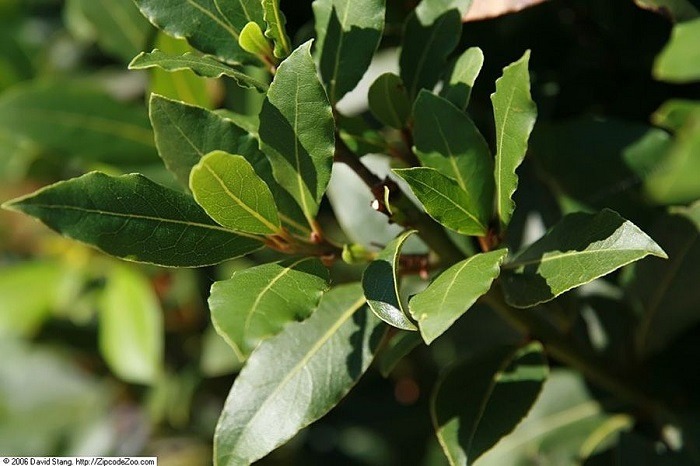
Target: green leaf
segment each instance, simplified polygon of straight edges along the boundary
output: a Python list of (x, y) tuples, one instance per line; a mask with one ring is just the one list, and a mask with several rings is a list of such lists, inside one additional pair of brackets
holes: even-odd
[(185, 38), (196, 48), (206, 53), (210, 53), (227, 62), (249, 62), (253, 60), (253, 56), (242, 50), (238, 43), (241, 30), (250, 21), (256, 22), (260, 27), (264, 26), (262, 5), (260, 0), (231, 0), (223, 2), (219, 0), (135, 0), (142, 13), (155, 25), (174, 37)]
[(697, 18), (700, 14), (700, 12), (694, 0), (634, 0), (639, 7), (650, 10), (671, 18), (675, 21), (685, 21)]
[(312, 225), (322, 197), (329, 182), (335, 144), (334, 123), (330, 104), (316, 73), (316, 68), (310, 53), (311, 42), (306, 42), (293, 52), (279, 67), (261, 111), (259, 132), (262, 149), (270, 160), (275, 177), (281, 186), (287, 190), (300, 206), (308, 222)]
[(279, 0), (262, 0), (264, 12), (264, 19), (267, 25), (265, 32), (265, 36), (274, 41), (274, 57), (284, 59), (290, 54), (291, 50), (290, 40), (285, 30), (286, 19), (279, 6)]
[(4, 131), (60, 153), (108, 163), (127, 164), (147, 164), (154, 162), (156, 153), (152, 135), (145, 112), (140, 108), (116, 101), (102, 91), (75, 83), (65, 83), (38, 82), (16, 88), (0, 96), (0, 126)]
[(700, 80), (700, 50), (697, 46), (700, 41), (700, 18), (677, 24), (673, 28), (670, 39), (656, 58), (653, 67), (653, 74), (656, 79), (676, 83), (686, 83)]
[(496, 92), (491, 95), (496, 126), (497, 151), (495, 165), (496, 195), (496, 208), (502, 227), (506, 227), (509, 222), (515, 207), (512, 197), (517, 188), (518, 180), (516, 170), (523, 160), (527, 150), (529, 136), (534, 126), (537, 115), (537, 108), (530, 95), (530, 81), (528, 67), (530, 52), (526, 51), (522, 58), (504, 68), (502, 77), (496, 81)]
[(376, 259), (364, 271), (362, 279), (362, 285), (367, 302), (374, 313), (382, 320), (395, 327), (406, 330), (418, 330), (407, 316), (400, 299), (398, 279), (399, 260), (401, 249), (406, 240), (416, 231), (405, 231), (392, 241), (378, 254)]
[(411, 102), (402, 81), (400, 77), (392, 73), (385, 73), (378, 77), (370, 87), (368, 95), (369, 107), (374, 116), (382, 123), (388, 126), (398, 129), (402, 129), (406, 124), (411, 114)]
[(458, 108), (465, 111), (470, 99), (472, 89), (483, 65), (484, 57), (482, 50), (477, 47), (471, 47), (461, 54), (456, 62), (448, 80), (441, 92), (441, 96), (445, 98)]
[(451, 466), (464, 466), (471, 464), (517, 426), (526, 415), (537, 398), (548, 373), (548, 367), (541, 344), (534, 342), (523, 348), (508, 346), (499, 346), (465, 360), (449, 370), (437, 383), (431, 401), (431, 413), (438, 438)]
[(446, 100), (425, 91), (421, 91), (414, 107), (415, 122), (414, 131), (415, 150), (419, 159), (424, 166), (436, 169), (442, 174), (454, 180), (470, 199), (469, 209), (481, 225), (487, 225), (491, 217), (493, 206), (494, 184), (492, 176), (494, 164), (489, 148), (481, 133), (468, 116), (459, 110)]
[(252, 54), (265, 59), (273, 56), (273, 50), (272, 46), (265, 36), (259, 24), (252, 21), (247, 23), (241, 31), (239, 39), (239, 44), (242, 49)]
[(6, 203), (2, 206), (34, 216), (53, 229), (70, 238), (90, 244), (109, 254), (129, 260), (178, 267), (189, 267), (209, 265), (252, 252), (261, 246), (257, 240), (240, 236), (217, 225), (189, 196), (158, 185), (144, 177), (136, 174), (113, 177), (97, 172), (93, 172), (75, 179), (59, 182), (31, 194)]
[(700, 114), (700, 101), (681, 99), (671, 99), (661, 104), (663, 105), (652, 114), (651, 119), (654, 124), (670, 131), (675, 132), (682, 128), (682, 127), (691, 116)]
[(422, 24), (428, 26), (432, 24), (441, 16), (447, 12), (456, 9), (459, 13), (461, 18), (467, 13), (473, 1), (474, 0), (422, 0), (416, 8), (416, 14)]
[(204, 208), (208, 215), (223, 226), (232, 230), (255, 234), (271, 235), (280, 232), (280, 222), (272, 193), (264, 181), (259, 178), (250, 164), (243, 156), (230, 154), (222, 151), (214, 151), (204, 156), (192, 170), (190, 176), (190, 188), (197, 203)]
[(388, 342), (386, 346), (382, 351), (378, 359), (380, 372), (383, 377), (387, 378), (401, 360), (422, 343), (421, 337), (417, 332), (411, 331), (398, 331)]
[(154, 383), (162, 371), (164, 335), (162, 311), (154, 290), (148, 279), (135, 268), (122, 264), (118, 264), (111, 267), (107, 275), (107, 281), (100, 300), (99, 319), (99, 344), (100, 352), (111, 370), (119, 377), (127, 382), (149, 384)]
[(493, 281), (497, 278), (500, 272), (500, 266), (508, 250), (502, 249), (472, 256), (452, 266), (443, 272), (422, 292), (413, 297), (409, 302), (409, 309), (412, 316), (417, 321), (420, 332), (425, 342), (429, 344), (451, 327), (453, 323), (467, 311), (477, 300), (481, 296), (489, 290)]
[(214, 283), (209, 300), (209, 305), (212, 315), (212, 320), (217, 331), (231, 346), (242, 360), (246, 357), (265, 339), (281, 332), (289, 322), (305, 320), (316, 308), (323, 294), (328, 288), (329, 272), (317, 258), (304, 258), (287, 260), (279, 263), (265, 264), (235, 272), (230, 279)]
[[(651, 232), (668, 255), (669, 261), (649, 260), (635, 264), (631, 280), (626, 287), (627, 298), (641, 317), (637, 330), (637, 346), (640, 353), (645, 356), (662, 350), (677, 337), (685, 331), (697, 324), (700, 319), (698, 312), (700, 305), (700, 288), (695, 285), (700, 261), (700, 233), (696, 224), (684, 215), (667, 215), (658, 219)], [(700, 214), (700, 207), (696, 206), (693, 210)]]
[(596, 214), (577, 213), (566, 216), (540, 239), (503, 265), (503, 284), (507, 302), (516, 307), (529, 307), (550, 300), (563, 293), (607, 274), (625, 265), (649, 255), (666, 258), (664, 251), (648, 236), (635, 225), (619, 216), (616, 212), (606, 209)]
[(468, 192), (463, 190), (455, 180), (442, 174), (433, 168), (420, 167), (407, 169), (395, 169), (394, 172), (406, 181), (429, 215), (446, 227), (465, 235), (483, 236), (487, 230), (487, 224), (481, 221), (478, 217), (479, 208)]
[(304, 322), (290, 324), (278, 335), (261, 343), (235, 381), (225, 405), (215, 433), (214, 457), (216, 466), (248, 466), (288, 440), (300, 430), (325, 414), (343, 398), (369, 366), (381, 338), (382, 324), (366, 309), (360, 286), (354, 284), (337, 287), (324, 296), (317, 311)]
[(330, 102), (334, 105), (348, 92), (355, 88), (367, 69), (378, 46), (383, 32), (385, 12), (385, 0), (316, 0), (313, 4), (317, 36), (319, 40), (317, 44), (317, 51), (321, 75), (326, 86)]
[(416, 97), (420, 89), (425, 88), (431, 91), (443, 73), (447, 62), (447, 58), (457, 45), (461, 34), (461, 17), (458, 11), (453, 9), (441, 15), (430, 25), (423, 25), (416, 14), (410, 15), (404, 27), (403, 40), (399, 61), (400, 69), (400, 75), (412, 99)]
[(126, 62), (145, 47), (152, 30), (150, 26), (131, 0), (68, 0), (70, 5), (66, 7), (68, 11), (78, 12), (89, 25), (91, 34), (102, 49)]
[(253, 89), (263, 92), (267, 91), (268, 86), (254, 78), (247, 75), (243, 72), (220, 62), (211, 56), (204, 56), (189, 52), (182, 54), (169, 54), (155, 48), (151, 53), (143, 52), (136, 56), (129, 65), (129, 69), (142, 69), (158, 67), (168, 71), (190, 70), (199, 76), (213, 78), (218, 78), (222, 76), (227, 76), (233, 78), (239, 86), (246, 88)]

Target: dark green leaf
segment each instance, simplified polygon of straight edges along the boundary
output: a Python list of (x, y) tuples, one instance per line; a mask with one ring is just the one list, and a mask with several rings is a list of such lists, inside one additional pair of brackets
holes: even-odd
[(432, 90), (443, 73), (447, 62), (447, 58), (457, 45), (461, 32), (461, 16), (459, 11), (452, 9), (441, 15), (430, 25), (423, 25), (415, 13), (409, 16), (404, 28), (403, 42), (400, 57), (400, 75), (408, 91), (411, 98), (415, 98), (421, 88)]
[(496, 92), (491, 95), (496, 126), (497, 151), (495, 165), (496, 195), (496, 208), (502, 227), (506, 227), (509, 222), (515, 207), (512, 197), (517, 188), (518, 180), (516, 170), (523, 160), (527, 150), (529, 136), (534, 126), (537, 115), (537, 108), (530, 95), (530, 81), (528, 68), (530, 52), (526, 51), (522, 58), (504, 68), (502, 77), (496, 81)]
[(132, 383), (153, 384), (162, 372), (164, 336), (162, 310), (150, 281), (136, 269), (123, 264), (113, 265), (107, 274), (107, 282), (101, 297), (99, 316), (99, 342), (100, 352), (110, 368), (121, 379)]
[(358, 156), (363, 156), (369, 154), (380, 154), (387, 152), (387, 141), (379, 132), (368, 125), (368, 124), (361, 116), (349, 117), (338, 113), (336, 117), (338, 127), (339, 136), (352, 152)]
[(400, 129), (404, 127), (411, 114), (411, 102), (402, 81), (400, 77), (392, 73), (385, 73), (378, 77), (370, 87), (368, 95), (369, 107), (374, 116), (382, 123), (393, 128)]
[(406, 330), (418, 330), (407, 316), (400, 299), (398, 285), (399, 259), (402, 247), (405, 242), (415, 231), (406, 231), (389, 243), (377, 256), (376, 260), (369, 264), (362, 277), (362, 286), (369, 305), (373, 312), (381, 319), (391, 325)]
[(118, 57), (124, 61), (128, 61), (135, 55), (143, 50), (151, 32), (151, 27), (135, 6), (132, 0), (70, 0), (71, 5), (67, 7), (68, 11), (76, 11), (89, 23), (91, 35), (93, 35), (102, 49), (109, 53)]
[(465, 111), (470, 99), (472, 89), (483, 65), (484, 59), (484, 55), (480, 48), (476, 47), (471, 47), (464, 52), (457, 60), (451, 73), (449, 78), (441, 92), (442, 96), (458, 108)]
[(262, 0), (264, 11), (264, 19), (267, 24), (265, 35), (274, 42), (274, 56), (278, 58), (284, 58), (290, 54), (291, 50), (290, 40), (285, 30), (286, 19), (279, 6), (279, 0)]
[(219, 0), (135, 0), (141, 11), (152, 23), (172, 36), (186, 38), (195, 47), (203, 52), (212, 54), (228, 62), (251, 62), (254, 58), (240, 48), (238, 41), (241, 30), (250, 21), (256, 22), (260, 27), (264, 26), (262, 5), (260, 0), (231, 0), (223, 2)]
[(0, 99), (0, 128), (18, 137), (22, 137), (48, 149), (73, 156), (80, 156), (88, 159), (121, 164), (145, 164), (154, 162), (156, 153), (152, 135), (145, 112), (141, 108), (133, 107), (117, 101), (101, 91), (73, 83), (58, 83), (42, 82), (16, 88), (12, 91), (4, 93)]
[(379, 366), (379, 370), (383, 377), (388, 377), (399, 362), (413, 350), (422, 343), (421, 337), (419, 333), (411, 331), (398, 331), (388, 342), (386, 346), (382, 351), (378, 360)]
[(323, 297), (317, 311), (304, 322), (290, 324), (278, 335), (261, 343), (235, 381), (216, 429), (214, 457), (216, 466), (248, 466), (288, 440), (302, 428), (321, 417), (340, 401), (369, 366), (381, 338), (381, 322), (368, 311), (359, 285), (346, 285), (332, 290)]
[(156, 49), (149, 53), (143, 52), (136, 56), (129, 65), (129, 69), (142, 69), (158, 67), (168, 71), (190, 70), (200, 76), (212, 78), (217, 78), (223, 76), (227, 76), (233, 78), (241, 87), (258, 90), (264, 93), (269, 87), (265, 84), (228, 65), (222, 63), (212, 57), (204, 55), (204, 56), (189, 52), (180, 55), (164, 53), (163, 51)]
[(335, 105), (344, 95), (355, 87), (366, 71), (379, 44), (384, 26), (385, 8), (385, 0), (316, 0), (313, 4), (318, 41), (317, 50), (321, 74), (331, 103)]
[(246, 357), (266, 338), (278, 334), (289, 322), (305, 320), (314, 310), (324, 292), (328, 289), (329, 273), (319, 260), (314, 258), (288, 260), (278, 263), (261, 265), (235, 272), (230, 279), (214, 283), (209, 300), (209, 305), (212, 315), (212, 320), (217, 331), (231, 346), (242, 360)]
[(425, 342), (429, 344), (451, 327), (453, 323), (467, 311), (477, 300), (481, 296), (489, 290), (493, 281), (497, 278), (500, 272), (500, 265), (508, 251), (503, 249), (475, 255), (452, 266), (443, 272), (422, 292), (413, 297), (409, 302), (409, 309), (412, 316), (417, 321), (420, 332)]
[(455, 9), (459, 12), (460, 16), (464, 16), (468, 11), (473, 1), (474, 0), (422, 0), (416, 8), (416, 13), (422, 24), (428, 26), (445, 13), (451, 10)]
[(568, 215), (550, 230), (547, 234), (503, 265), (503, 284), (507, 301), (512, 305), (518, 307), (529, 307), (550, 300), (563, 293), (607, 274), (625, 265), (650, 255), (666, 258), (666, 254), (654, 241), (636, 226), (613, 211), (607, 209), (595, 214), (577, 213)]
[(279, 67), (261, 111), (259, 132), (262, 149), (270, 159), (275, 177), (281, 186), (285, 188), (299, 204), (309, 223), (313, 224), (320, 202), (330, 178), (335, 143), (333, 114), (328, 99), (316, 73), (316, 68), (310, 53), (311, 42), (307, 42), (294, 51)]
[(406, 181), (429, 215), (446, 227), (465, 235), (483, 236), (487, 230), (487, 224), (483, 222), (477, 217), (479, 208), (475, 200), (470, 196), (468, 192), (463, 190), (455, 180), (442, 174), (433, 168), (420, 167), (407, 169), (397, 169), (393, 171)]
[[(700, 263), (700, 238), (697, 226), (686, 217), (679, 215), (661, 217), (651, 231), (655, 238), (668, 254), (669, 261), (648, 260), (634, 265), (633, 279), (627, 286), (628, 299), (641, 316), (637, 333), (637, 343), (640, 354), (646, 355), (662, 350), (674, 339), (700, 321), (700, 288), (695, 285)], [(700, 211), (700, 207), (694, 207), (696, 212)]]
[(548, 373), (548, 367), (541, 345), (535, 342), (523, 348), (508, 346), (500, 346), (466, 360), (449, 370), (438, 382), (431, 400), (431, 412), (438, 439), (452, 466), (465, 466), (471, 464), (517, 426), (526, 415), (537, 398)]
[(676, 83), (685, 83), (700, 80), (700, 49), (697, 45), (700, 41), (700, 18), (677, 24), (673, 28), (670, 40), (656, 58), (653, 68), (653, 74), (656, 79)]
[(204, 208), (208, 215), (223, 226), (235, 231), (267, 235), (278, 233), (280, 229), (280, 222), (272, 193), (264, 181), (257, 176), (252, 166), (243, 156), (230, 154), (222, 151), (214, 151), (204, 156), (193, 168), (190, 175), (190, 188), (197, 203)]
[(108, 253), (125, 259), (168, 266), (189, 267), (209, 265), (246, 254), (259, 248), (261, 244), (256, 240), (238, 235), (217, 225), (189, 196), (160, 186), (140, 175), (108, 176), (97, 171), (74, 179), (57, 183), (24, 197), (6, 203), (3, 207), (23, 212), (38, 218), (48, 226), (73, 239), (91, 244)]
[(469, 210), (478, 220), (481, 225), (487, 225), (491, 217), (493, 206), (494, 184), (493, 177), (494, 163), (487, 143), (470, 118), (447, 101), (426, 91), (421, 91), (414, 107), (415, 122), (414, 131), (415, 150), (419, 159), (424, 166), (436, 169), (442, 174), (454, 180), (470, 199)]

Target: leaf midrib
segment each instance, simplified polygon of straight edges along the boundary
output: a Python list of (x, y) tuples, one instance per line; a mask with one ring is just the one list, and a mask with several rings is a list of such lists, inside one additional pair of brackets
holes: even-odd
[[(529, 265), (544, 263), (556, 260), (559, 260), (581, 255), (596, 254), (619, 253), (623, 252), (626, 253), (641, 253), (652, 254), (654, 253), (646, 249), (594, 249), (596, 250), (573, 251), (569, 251), (559, 254), (521, 262), (514, 261), (509, 263), (503, 264), (503, 269), (513, 269)], [(546, 254), (549, 251), (546, 251), (542, 254)]]

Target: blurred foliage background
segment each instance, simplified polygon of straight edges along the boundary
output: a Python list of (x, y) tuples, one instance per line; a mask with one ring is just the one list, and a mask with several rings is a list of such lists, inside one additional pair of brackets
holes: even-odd
[[(211, 327), (205, 302), (210, 284), (255, 261), (257, 257), (199, 270), (170, 270), (117, 261), (52, 233), (27, 217), (0, 211), (0, 455), (158, 455), (161, 465), (211, 465), (211, 439), (219, 412), (240, 363)], [(521, 226), (508, 240), (515, 247), (528, 239), (527, 223), (548, 227), (566, 211), (612, 207), (641, 227), (666, 248), (682, 243), (689, 258), (679, 265), (686, 280), (664, 306), (675, 312), (677, 325), (649, 343), (650, 380), (665, 378), (684, 388), (700, 388), (700, 368), (690, 362), (700, 356), (697, 282), (700, 253), (696, 208), (681, 216), (666, 216), (666, 205), (690, 203), (700, 195), (700, 162), (684, 155), (700, 145), (700, 120), (683, 118), (677, 105), (656, 110), (671, 99), (700, 100), (700, 84), (691, 81), (670, 83), (653, 78), (654, 60), (668, 41), (675, 20), (697, 17), (698, 6), (688, 1), (687, 17), (670, 18), (640, 8), (631, 0), (553, 0), (515, 14), (465, 24), (459, 51), (474, 45), (484, 49), (485, 65), (473, 92), (469, 112), (488, 138), (492, 115), (489, 97), (502, 68), (530, 48), (534, 99), (540, 111), (530, 156), (522, 169), (515, 223)], [(261, 97), (222, 81), (199, 78), (189, 72), (127, 71), (128, 62), (142, 50), (188, 51), (188, 44), (157, 32), (128, 0), (0, 0), (0, 202), (91, 170), (119, 173), (138, 171), (163, 184), (175, 185), (157, 157), (147, 116), (146, 100), (151, 91), (208, 108), (224, 108), (255, 115)], [(508, 338), (508, 328), (494, 316), (477, 308), (429, 350), (416, 350), (385, 379), (372, 370), (340, 406), (259, 464), (270, 465), (443, 465), (445, 461), (434, 440), (427, 408), (431, 379), (457, 355), (472, 352), (496, 338)], [(584, 443), (590, 434), (631, 424), (571, 371), (557, 369), (533, 413), (507, 442), (482, 459), (483, 464), (563, 464), (592, 445)], [(395, 66), (402, 21), (416, 4), (409, 0), (388, 0), (388, 21), (377, 70)], [(297, 44), (313, 33), (310, 1), (281, 2)], [(623, 342), (636, 311), (631, 307), (597, 315), (609, 332), (601, 337)], [(662, 150), (675, 150), (668, 163), (686, 177), (646, 176)], [(593, 314), (612, 305), (604, 293), (591, 296), (586, 303)], [(343, 103), (350, 113), (366, 111), (362, 98), (352, 97)], [(350, 267), (335, 271), (340, 280), (358, 279), (358, 271)], [(607, 345), (614, 358), (624, 360), (626, 346)], [(582, 316), (571, 324), (592, 332)], [(643, 445), (635, 434), (624, 438), (629, 445)], [(350, 189), (337, 180), (334, 190)], [(331, 205), (323, 205), (331, 223)]]

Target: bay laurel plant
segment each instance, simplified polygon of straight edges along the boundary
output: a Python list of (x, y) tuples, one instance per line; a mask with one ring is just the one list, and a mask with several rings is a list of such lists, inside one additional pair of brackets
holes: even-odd
[[(212, 285), (209, 303), (213, 325), (245, 365), (235, 380), (220, 417), (214, 439), (214, 462), (219, 466), (248, 465), (264, 457), (336, 406), (379, 357), (379, 370), (386, 375), (415, 347), (434, 344), (478, 305), (512, 325), (510, 336), (453, 359), (434, 383), (430, 410), (437, 438), (450, 465), (470, 465), (516, 428), (535, 403), (553, 364), (569, 366), (614, 399), (616, 408), (647, 424), (654, 436), (672, 448), (685, 431), (676, 413), (634, 381), (602, 362), (599, 352), (573, 339), (555, 298), (647, 256), (667, 257), (661, 246), (634, 224), (611, 209), (567, 213), (538, 239), (519, 249), (509, 241), (519, 175), (537, 117), (537, 106), (530, 95), (529, 50), (504, 68), (492, 95), (493, 125), (479, 129), (467, 112), (471, 92), (486, 56), (478, 48), (458, 49), (463, 17), (472, 2), (423, 0), (404, 22), (398, 73), (382, 73), (369, 87), (367, 99), (373, 122), (344, 115), (337, 104), (357, 86), (372, 61), (384, 34), (385, 0), (315, 0), (315, 39), (297, 43), (288, 34), (278, 0), (135, 0), (143, 16), (167, 34), (185, 38), (199, 51), (175, 54), (156, 49), (135, 56), (131, 69), (190, 70), (203, 77), (227, 79), (263, 95), (261, 111), (252, 118), (223, 109), (213, 111), (155, 94), (150, 97), (149, 112), (159, 156), (182, 188), (167, 188), (138, 173), (118, 176), (94, 172), (49, 186), (5, 204), (6, 208), (29, 214), (64, 235), (126, 260), (172, 267), (203, 267), (268, 249), (276, 260), (242, 270)], [(391, 237), (369, 242), (357, 241), (320, 214), (334, 170), (347, 170), (371, 197), (365, 205), (352, 205), (341, 190), (333, 193), (332, 205), (341, 227), (344, 210), (359, 209), (391, 226)], [(364, 268), (360, 282), (344, 283), (334, 275), (341, 262)], [(380, 172), (370, 161), (375, 153), (391, 159), (391, 173)]]

